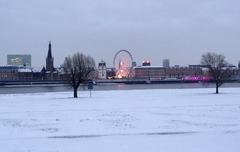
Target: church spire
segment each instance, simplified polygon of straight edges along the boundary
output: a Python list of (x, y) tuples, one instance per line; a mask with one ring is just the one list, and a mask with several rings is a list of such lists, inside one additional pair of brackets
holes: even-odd
[(52, 72), (54, 71), (54, 59), (52, 55), (52, 52), (51, 41), (49, 41), (48, 50), (48, 52), (46, 60), (46, 70)]
[(47, 58), (52, 58), (52, 52), (51, 45), (51, 41), (49, 41), (48, 50), (48, 54)]

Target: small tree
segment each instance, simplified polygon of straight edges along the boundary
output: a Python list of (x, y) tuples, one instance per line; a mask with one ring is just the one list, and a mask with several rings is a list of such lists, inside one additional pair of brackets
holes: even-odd
[(88, 81), (92, 79), (94, 79), (93, 78), (95, 74), (95, 63), (94, 59), (90, 56), (87, 56), (81, 53), (75, 53), (71, 58), (70, 56), (65, 58), (64, 65), (65, 78), (66, 78), (69, 84), (73, 87), (74, 97), (75, 98), (77, 98), (78, 97), (77, 92), (78, 88), (80, 85), (80, 84)]
[(208, 52), (208, 53), (202, 55), (201, 64), (208, 69), (208, 72), (209, 74), (212, 78), (216, 86), (216, 94), (220, 93), (219, 92), (219, 87), (225, 82), (231, 78), (232, 74), (227, 62), (226, 63), (225, 56), (224, 56), (220, 54), (212, 53)]

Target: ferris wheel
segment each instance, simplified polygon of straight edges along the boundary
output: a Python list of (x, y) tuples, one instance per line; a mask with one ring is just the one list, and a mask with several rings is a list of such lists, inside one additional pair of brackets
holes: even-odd
[(130, 75), (132, 68), (133, 57), (132, 56), (130, 52), (126, 50), (121, 50), (119, 51), (115, 54), (113, 62), (113, 66), (115, 67), (116, 71), (116, 77), (120, 79), (123, 78), (128, 78)]

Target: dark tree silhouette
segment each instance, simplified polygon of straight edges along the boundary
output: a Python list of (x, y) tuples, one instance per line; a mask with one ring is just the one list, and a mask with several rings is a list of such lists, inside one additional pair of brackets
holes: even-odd
[(73, 87), (74, 97), (75, 98), (77, 98), (78, 97), (77, 92), (78, 88), (82, 82), (83, 83), (93, 79), (95, 74), (95, 63), (94, 59), (90, 56), (85, 55), (81, 53), (75, 53), (71, 58), (70, 56), (65, 58), (64, 65), (65, 78), (68, 82)]
[(201, 64), (208, 69), (208, 72), (209, 74), (212, 78), (216, 86), (216, 94), (220, 93), (219, 92), (219, 88), (221, 85), (232, 77), (232, 73), (230, 67), (228, 65), (227, 61), (225, 60), (225, 56), (224, 56), (220, 54), (212, 53), (208, 52), (208, 53), (202, 55)]

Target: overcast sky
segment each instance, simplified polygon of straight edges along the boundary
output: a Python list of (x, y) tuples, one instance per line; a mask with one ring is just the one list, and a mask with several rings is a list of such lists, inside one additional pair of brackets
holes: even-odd
[(98, 63), (101, 59), (106, 61), (109, 66), (112, 66), (113, 55), (119, 50), (124, 49), (129, 50), (138, 64), (145, 59), (150, 59), (153, 65), (162, 65), (162, 59), (166, 58), (170, 59), (171, 65), (178, 64), (182, 65), (197, 64), (200, 62), (201, 55), (207, 51), (220, 53), (225, 55), (227, 60), (236, 65), (240, 58), (240, 0), (116, 0), (118, 1), (110, 0), (0, 0), (0, 64), (5, 66), (7, 54), (32, 54), (32, 66), (42, 67), (45, 63), (45, 59), (47, 54), (48, 41), (52, 40), (53, 53), (56, 66), (63, 63), (64, 57), (79, 51), (94, 57)]

